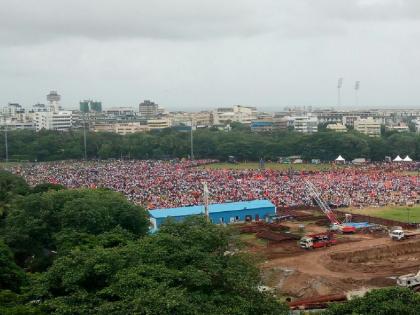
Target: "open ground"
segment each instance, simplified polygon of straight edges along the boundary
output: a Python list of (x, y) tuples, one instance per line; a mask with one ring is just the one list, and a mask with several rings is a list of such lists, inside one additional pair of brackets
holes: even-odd
[[(398, 242), (390, 240), (386, 230), (382, 230), (375, 232), (365, 231), (349, 235), (337, 234), (337, 245), (313, 250), (300, 249), (298, 240), (288, 240), (275, 242), (261, 239), (258, 233), (242, 233), (239, 238), (247, 245), (247, 250), (257, 255), (260, 259), (260, 268), (265, 284), (274, 289), (277, 295), (294, 299), (305, 298), (324, 295), (346, 293), (395, 285), (395, 277), (404, 274), (416, 272), (420, 269), (420, 237)], [(296, 211), (296, 212), (313, 215), (311, 220), (306, 219), (283, 222), (281, 224), (289, 233), (299, 236), (312, 233), (318, 233), (326, 231), (326, 224), (319, 211)]]

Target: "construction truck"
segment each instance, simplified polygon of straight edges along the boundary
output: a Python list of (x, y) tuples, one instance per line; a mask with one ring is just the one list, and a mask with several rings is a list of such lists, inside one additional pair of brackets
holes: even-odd
[(415, 291), (416, 292), (420, 292), (420, 271), (416, 274), (410, 274), (399, 276), (397, 279), (397, 285), (401, 287), (409, 288)]
[(410, 238), (415, 237), (418, 235), (420, 235), (420, 233), (410, 233), (406, 232), (401, 228), (403, 227), (396, 226), (390, 229), (389, 236), (392, 240), (396, 240), (398, 241)]
[(310, 234), (303, 237), (301, 239), (299, 243), (301, 248), (306, 249), (312, 249), (326, 247), (333, 245), (337, 243), (337, 241), (335, 238), (334, 233), (330, 232), (326, 232), (324, 233)]

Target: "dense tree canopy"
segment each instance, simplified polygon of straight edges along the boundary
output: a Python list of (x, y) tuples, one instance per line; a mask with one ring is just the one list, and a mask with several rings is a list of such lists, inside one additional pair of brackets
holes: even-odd
[[(205, 129), (194, 131), (194, 153), (197, 158), (215, 158), (223, 160), (230, 155), (235, 155), (241, 160), (258, 160), (262, 157), (275, 160), (280, 156), (301, 155), (306, 159), (318, 159), (330, 161), (342, 153), (347, 160), (359, 157), (369, 158), (373, 160), (383, 160), (385, 156), (408, 155), (416, 159), (420, 159), (420, 136), (413, 133), (406, 133), (386, 132), (381, 138), (370, 138), (354, 131), (346, 133), (338, 133), (331, 131), (322, 131), (311, 135), (307, 135), (294, 132), (252, 133), (249, 129), (236, 124), (231, 132), (220, 131), (213, 129)], [(98, 158), (105, 159), (112, 158), (129, 157), (138, 159), (187, 157), (190, 153), (190, 142), (189, 133), (181, 132), (171, 129), (133, 134), (123, 136), (111, 133), (88, 133), (87, 138), (87, 158)], [(79, 132), (68, 132), (42, 131), (37, 133), (30, 131), (14, 131), (9, 133), (9, 155), (11, 160), (50, 161), (50, 160), (79, 159), (84, 156), (83, 135)], [(0, 157), (4, 149), (4, 140), (0, 136)]]
[(359, 315), (366, 314), (389, 315), (413, 315), (420, 314), (420, 295), (408, 289), (400, 288), (387, 288), (389, 289), (374, 290), (367, 293), (363, 298), (356, 298), (347, 303), (339, 304), (332, 304), (324, 314), (329, 315), (343, 315), (352, 314)]
[(97, 235), (109, 231), (118, 226), (135, 235), (144, 235), (148, 229), (148, 221), (144, 210), (130, 203), (120, 194), (107, 190), (94, 190), (81, 189), (77, 190), (53, 190), (43, 193), (35, 193), (16, 198), (5, 219), (3, 231), (5, 240), (14, 253), (19, 264), (36, 270), (43, 267), (57, 251), (61, 250), (61, 246), (70, 246), (64, 241), (69, 242), (68, 234), (73, 236), (72, 242), (77, 243), (83, 240), (82, 235)]
[(31, 292), (32, 298), (42, 300), (41, 308), (51, 314), (157, 314), (283, 314), (287, 309), (270, 295), (258, 291), (259, 279), (258, 270), (247, 257), (240, 254), (227, 254), (230, 244), (229, 234), (226, 229), (207, 223), (204, 218), (192, 218), (182, 223), (170, 223), (155, 235), (147, 236), (135, 241), (130, 241), (123, 245), (107, 248), (99, 244), (76, 248), (66, 255), (56, 259), (51, 267), (34, 281)]

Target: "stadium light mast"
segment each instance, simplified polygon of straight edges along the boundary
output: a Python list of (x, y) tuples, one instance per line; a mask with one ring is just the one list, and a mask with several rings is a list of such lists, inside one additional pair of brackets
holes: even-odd
[(86, 162), (87, 158), (87, 147), (86, 130), (86, 125), (85, 114), (83, 114), (83, 127), (84, 143), (84, 159)]
[(190, 159), (193, 160), (194, 160), (194, 155), (193, 140), (193, 120), (191, 117), (191, 129), (190, 133), (191, 151)]
[(341, 106), (341, 90), (343, 82), (343, 78), (341, 76), (338, 80), (337, 87), (337, 105), (338, 107)]
[(207, 220), (209, 220), (209, 212), (208, 208), (209, 202), (209, 192), (208, 187), (206, 182), (203, 182), (203, 193), (204, 205), (204, 209), (205, 215)]
[(356, 110), (359, 105), (359, 97), (358, 93), (360, 88), (360, 81), (356, 81), (355, 84), (355, 88), (354, 86), (355, 92), (355, 102)]

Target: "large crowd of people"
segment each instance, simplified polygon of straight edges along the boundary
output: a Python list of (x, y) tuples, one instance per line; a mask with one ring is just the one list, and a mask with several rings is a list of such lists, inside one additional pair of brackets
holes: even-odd
[(335, 167), (320, 171), (273, 170), (269, 169), (253, 170), (215, 169), (203, 166), (215, 161), (208, 160), (188, 161), (158, 161), (154, 160), (138, 161), (116, 161), (70, 161), (30, 164), (12, 167), (12, 172), (23, 176), (32, 185), (47, 182), (64, 185), (69, 188), (77, 188), (81, 187), (96, 188), (105, 187), (122, 193), (130, 200), (149, 209), (176, 207), (203, 204), (203, 182), (208, 184), (211, 203), (259, 199), (269, 199), (278, 207), (304, 207), (313, 205), (313, 200), (305, 188), (305, 181), (311, 181), (319, 191), (324, 200), (334, 206), (349, 206), (360, 207), (415, 203), (419, 201), (420, 191), (420, 177), (405, 171), (415, 168), (407, 165), (401, 166), (394, 164), (370, 164), (363, 166)]

